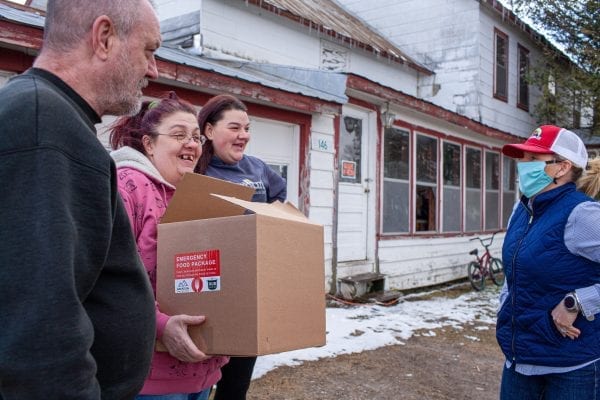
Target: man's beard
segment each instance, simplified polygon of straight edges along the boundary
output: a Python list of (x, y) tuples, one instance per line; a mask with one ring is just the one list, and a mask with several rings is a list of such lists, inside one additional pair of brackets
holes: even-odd
[(123, 51), (120, 56), (116, 70), (109, 75), (109, 79), (105, 82), (103, 94), (100, 101), (105, 110), (105, 114), (118, 115), (132, 115), (140, 111), (141, 107), (142, 89), (148, 85), (148, 80), (144, 77), (138, 80), (133, 88), (133, 82), (137, 79), (132, 72), (127, 51)]

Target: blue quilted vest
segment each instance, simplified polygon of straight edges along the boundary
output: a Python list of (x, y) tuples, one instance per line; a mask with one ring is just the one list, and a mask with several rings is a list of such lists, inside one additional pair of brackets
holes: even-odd
[(503, 243), (503, 260), (509, 293), (498, 314), (496, 338), (507, 359), (519, 363), (556, 367), (569, 367), (600, 358), (600, 327), (597, 320), (589, 322), (580, 313), (573, 325), (582, 331), (578, 339), (563, 338), (554, 325), (551, 315), (552, 310), (568, 292), (600, 282), (600, 264), (572, 254), (564, 245), (564, 232), (566, 223), (571, 212), (579, 203), (593, 200), (577, 191), (574, 184), (567, 184), (536, 196), (530, 209), (526, 206), (528, 199), (523, 197), (513, 215)]

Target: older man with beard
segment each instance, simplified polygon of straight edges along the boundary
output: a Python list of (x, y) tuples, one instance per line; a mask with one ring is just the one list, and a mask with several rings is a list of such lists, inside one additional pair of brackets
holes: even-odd
[(137, 394), (147, 375), (154, 343), (155, 325), (153, 294), (137, 252), (128, 218), (117, 192), (114, 162), (96, 138), (95, 125), (102, 115), (131, 113), (139, 109), (143, 86), (158, 75), (154, 55), (160, 44), (159, 24), (150, 0), (48, 0), (43, 48), (32, 68), (9, 82), (0, 92), (0, 182), (4, 188), (0, 193), (0, 380), (0, 399), (131, 399)]

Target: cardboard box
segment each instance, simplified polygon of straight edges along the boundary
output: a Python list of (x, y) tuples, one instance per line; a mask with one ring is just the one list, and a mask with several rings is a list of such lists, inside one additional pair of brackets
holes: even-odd
[(237, 355), (262, 355), (309, 347), (325, 345), (325, 301), (323, 227), (310, 221), (292, 205), (278, 202), (270, 204), (248, 202), (254, 189), (195, 174), (187, 174), (179, 185), (158, 228), (157, 298), (162, 311), (170, 315), (180, 314), (205, 315), (207, 320), (201, 325), (189, 328), (190, 336), (202, 351), (208, 354)]

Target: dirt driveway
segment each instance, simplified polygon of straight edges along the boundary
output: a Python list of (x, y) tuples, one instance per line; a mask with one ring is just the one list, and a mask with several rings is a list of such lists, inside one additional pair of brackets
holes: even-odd
[[(422, 400), (487, 400), (498, 399), (499, 385), (503, 359), (495, 340), (495, 326), (483, 329), (480, 324), (468, 323), (460, 326), (446, 327), (414, 335), (402, 345), (387, 346), (376, 350), (307, 362), (297, 367), (280, 367), (253, 381), (247, 399), (295, 400), (318, 399), (373, 400), (377, 399)], [(444, 292), (438, 295), (457, 296), (471, 289), (466, 285), (450, 293)]]

